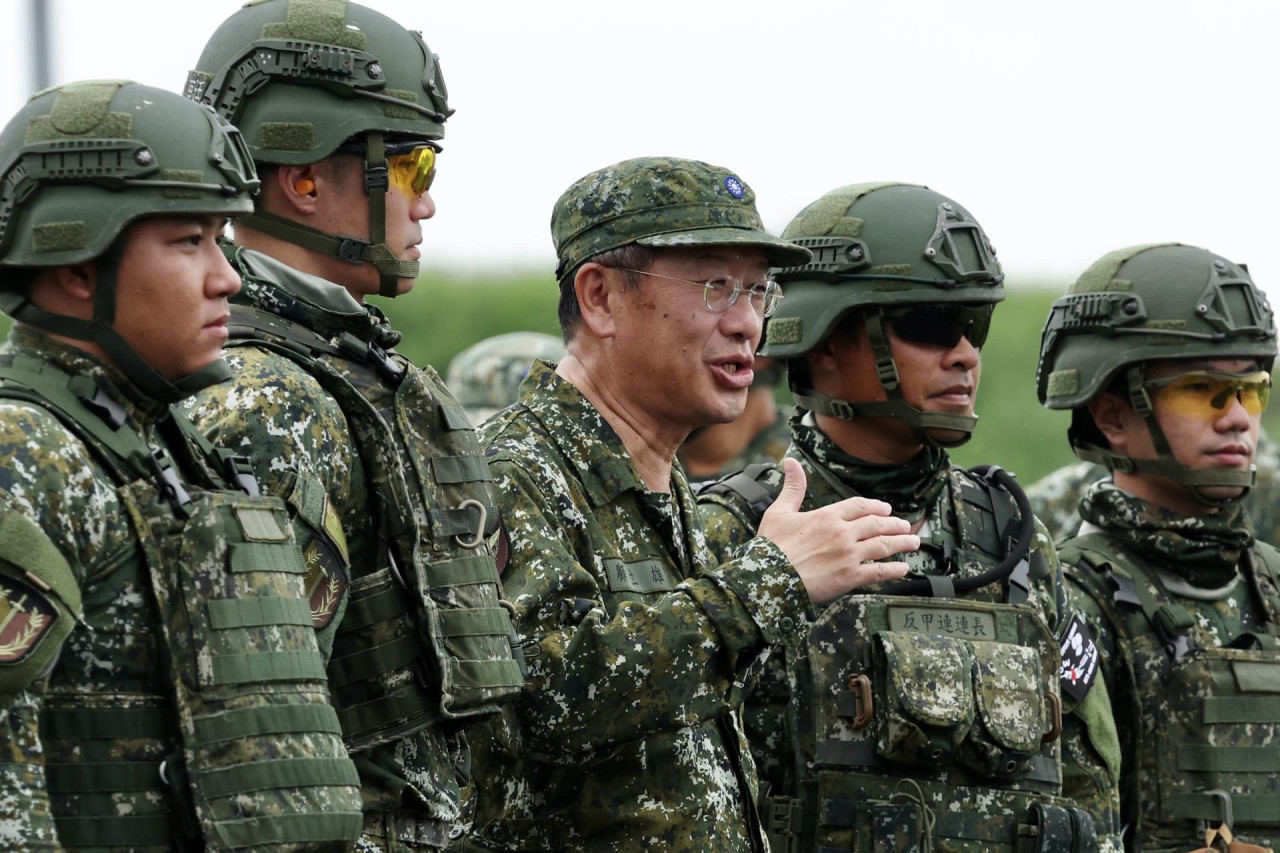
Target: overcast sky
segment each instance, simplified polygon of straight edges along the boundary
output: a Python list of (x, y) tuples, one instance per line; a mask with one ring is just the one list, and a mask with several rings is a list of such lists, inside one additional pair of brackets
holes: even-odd
[[(765, 225), (777, 233), (803, 205), (834, 187), (868, 179), (926, 183), (966, 205), (986, 227), (1014, 284), (1049, 275), (1063, 284), (1105, 251), (1134, 243), (1167, 240), (1195, 243), (1248, 263), (1258, 282), (1280, 297), (1280, 171), (1275, 164), (1280, 4), (1273, 0), (1043, 3), (1024, 0), (857, 0), (577, 2), (375, 0), (369, 4), (423, 34), (440, 58), (453, 106), (434, 194), (440, 212), (425, 230), (424, 266), (554, 269), (547, 224), (552, 203), (574, 179), (602, 165), (649, 153), (705, 159), (737, 171), (756, 190)], [(179, 89), (213, 27), (241, 5), (239, 0), (45, 0), (53, 18), (53, 79), (124, 78)], [(12, 115), (32, 87), (29, 40), (19, 39), (1, 61), (0, 113)], [(29, 0), (3, 0), (0, 23), (6, 33), (29, 33)]]

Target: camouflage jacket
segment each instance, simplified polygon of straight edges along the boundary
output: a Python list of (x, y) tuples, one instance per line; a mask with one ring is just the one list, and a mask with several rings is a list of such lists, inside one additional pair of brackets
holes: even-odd
[[(295, 525), (307, 557), (313, 616), (324, 646), (331, 647), (352, 590), (358, 590), (379, 566), (379, 531), (371, 510), (372, 490), (349, 422), (337, 400), (296, 362), (267, 348), (249, 345), (229, 349), (225, 355), (234, 380), (205, 390), (180, 405), (210, 440), (248, 455), (265, 493), (282, 497), (296, 517), (317, 515), (306, 511), (307, 505), (322, 507), (319, 520)], [(390, 846), (384, 836), (391, 831), (410, 846), (443, 846), (448, 840), (441, 837), (461, 816), (462, 791), (459, 778), (468, 761), (465, 739), (434, 724), (396, 742), (367, 749), (353, 756), (361, 775), (367, 826), (360, 850), (380, 850)], [(245, 285), (234, 301), (302, 324), (326, 337), (349, 333), (363, 340), (377, 334), (388, 340), (399, 339), (376, 309), (356, 302), (342, 286), (292, 269), (261, 253), (239, 249), (232, 263), (240, 265)], [(385, 826), (389, 819), (397, 824), (392, 831)]]
[(544, 362), (536, 362), (521, 388), (519, 401), (481, 428), (511, 537), (511, 556), (503, 579), (524, 636), (537, 645), (529, 655), (530, 680), (513, 713), (475, 743), (479, 809), (471, 838), (477, 848), (502, 850), (683, 851), (762, 850), (764, 843), (754, 811), (756, 777), (738, 719), (741, 678), (766, 644), (791, 641), (808, 621), (808, 596), (798, 576), (772, 541), (753, 538), (719, 567), (708, 553), (684, 473), (675, 465), (670, 494), (647, 490), (620, 438), (581, 393)]
[(1064, 571), (1100, 649), (1100, 674), (1109, 688), (1125, 759), (1121, 779), (1121, 805), (1128, 850), (1190, 849), (1204, 843), (1204, 820), (1215, 824), (1229, 817), (1213, 791), (1227, 792), (1233, 801), (1230, 813), (1237, 840), (1267, 846), (1280, 846), (1280, 783), (1274, 759), (1280, 716), (1280, 551), (1251, 537), (1246, 514), (1237, 507), (1213, 516), (1181, 518), (1132, 496), (1104, 480), (1088, 488), (1081, 505), (1085, 519), (1077, 536), (1060, 545)]
[[(62, 643), (61, 656), (47, 644), (57, 637), (58, 623), (78, 621), (14, 565), (0, 561), (0, 667), (18, 665), (29, 655), (42, 657), (49, 664), (7, 709), (0, 708), (0, 847), (14, 851), (58, 849), (45, 782), (44, 763), (65, 760), (56, 743), (42, 743), (37, 717), (52, 693), (81, 697), (76, 701), (146, 708), (167, 691), (155, 654), (155, 627), (159, 619), (144, 575), (118, 569), (142, 565), (139, 544), (116, 494), (116, 484), (94, 455), (58, 419), (41, 406), (0, 399), (0, 519), (18, 513), (34, 523), (69, 564), (78, 586), (86, 593), (81, 621), (89, 630), (74, 631)], [(135, 390), (119, 373), (92, 356), (15, 323), (3, 352), (47, 360), (68, 373), (88, 375), (110, 390), (128, 413), (127, 423), (158, 447), (152, 428), (161, 406)], [(150, 813), (156, 808), (143, 797), (120, 793), (120, 806)], [(139, 741), (136, 749), (162, 757), (173, 744)]]
[[(1081, 524), (1079, 505), (1087, 487), (1094, 482), (1110, 478), (1104, 466), (1086, 462), (1077, 462), (1049, 473), (1026, 489), (1037, 517), (1043, 521), (1056, 543), (1074, 535)], [(1255, 483), (1245, 501), (1258, 540), (1272, 544), (1280, 543), (1280, 466), (1280, 447), (1263, 431), (1259, 437), (1255, 458), (1257, 473)]]
[[(995, 503), (984, 482), (963, 469), (952, 466), (944, 452), (933, 451), (934, 473), (929, 477), (922, 460), (918, 484), (905, 500), (911, 511), (898, 514), (920, 524), (921, 550), (904, 557), (915, 572), (940, 575), (948, 554), (955, 564), (950, 573), (955, 579), (980, 574), (998, 563), (1004, 554), (992, 552), (989, 534)], [(814, 737), (809, 725), (787, 720), (811, 715), (806, 698), (813, 690), (808, 667), (799, 665), (792, 651), (783, 649), (768, 655), (750, 674), (745, 710), (750, 745), (761, 774), (761, 783), (784, 802), (804, 788), (796, 774), (809, 774), (800, 755), (813, 756), (818, 745), (793, 741)], [(1108, 708), (1090, 696), (1089, 714), (1067, 713), (1062, 736), (1063, 792), (1093, 815), (1103, 850), (1117, 848), (1115, 780), (1119, 770), (1119, 756)], [(796, 438), (786, 455), (800, 461), (809, 482), (802, 510), (811, 510), (857, 494), (893, 501), (876, 487), (875, 478), (898, 478), (897, 491), (904, 490), (900, 472), (856, 462), (841, 452), (801, 411), (791, 422)], [(1027, 603), (1056, 637), (1067, 626), (1069, 609), (1057, 556), (1042, 525), (1036, 522), (1030, 556), (1032, 568)], [(699, 509), (709, 545), (718, 556), (730, 551), (752, 533), (766, 504), (751, 507), (743, 496), (720, 488), (701, 492)], [(1006, 583), (990, 584), (964, 596), (961, 600), (1003, 603), (1007, 597)], [(774, 495), (781, 484), (780, 466), (761, 473), (757, 479)], [(952, 770), (952, 784), (986, 786), (992, 783)], [(913, 775), (910, 767), (883, 771), (895, 777)], [(932, 772), (916, 771), (917, 780), (934, 779)], [(957, 808), (938, 802), (939, 813)], [(963, 803), (959, 809), (970, 813), (972, 803)]]

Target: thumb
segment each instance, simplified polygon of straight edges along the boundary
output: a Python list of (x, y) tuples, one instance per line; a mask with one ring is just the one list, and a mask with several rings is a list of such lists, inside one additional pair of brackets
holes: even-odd
[(784, 477), (784, 481), (781, 491), (768, 511), (797, 512), (801, 508), (807, 487), (807, 479), (802, 467), (796, 459), (788, 457), (783, 459), (781, 464)]

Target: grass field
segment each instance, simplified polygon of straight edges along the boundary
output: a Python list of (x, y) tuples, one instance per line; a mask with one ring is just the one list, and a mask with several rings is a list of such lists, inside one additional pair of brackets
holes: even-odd
[[(981, 419), (973, 440), (953, 453), (959, 464), (997, 463), (1018, 474), (1025, 484), (1074, 459), (1066, 442), (1067, 415), (1042, 409), (1035, 398), (1034, 379), (1040, 329), (1052, 300), (1065, 289), (1065, 284), (1014, 282), (1005, 289), (1012, 295), (996, 310), (991, 333), (983, 352), (983, 369), (977, 409)], [(376, 300), (406, 337), (399, 349), (418, 363), (433, 363), (443, 375), (451, 358), (473, 342), (501, 332), (525, 329), (558, 334), (555, 312), (557, 293), (551, 274), (506, 274), (493, 277), (429, 272), (411, 293), (395, 300)], [(1280, 409), (1269, 411), (1264, 419), (1271, 434), (1280, 436)], [(7, 318), (0, 317), (0, 328), (7, 328)]]

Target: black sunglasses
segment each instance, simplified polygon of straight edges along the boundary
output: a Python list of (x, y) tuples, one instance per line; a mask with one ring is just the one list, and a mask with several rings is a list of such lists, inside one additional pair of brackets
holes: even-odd
[(987, 337), (994, 305), (956, 305), (936, 304), (885, 310), (884, 316), (898, 337), (908, 342), (943, 347), (949, 349), (955, 347), (963, 336), (976, 348), (982, 347)]

